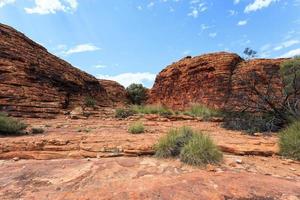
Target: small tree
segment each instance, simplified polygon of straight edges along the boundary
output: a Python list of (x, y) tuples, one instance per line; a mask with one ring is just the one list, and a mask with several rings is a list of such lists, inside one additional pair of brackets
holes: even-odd
[(147, 100), (147, 88), (146, 88), (141, 84), (132, 84), (126, 88), (126, 90), (132, 103), (135, 104), (141, 105), (142, 104)]
[(248, 47), (246, 48), (245, 49), (243, 53), (246, 55), (246, 59), (248, 60), (257, 56), (257, 52), (252, 49)]

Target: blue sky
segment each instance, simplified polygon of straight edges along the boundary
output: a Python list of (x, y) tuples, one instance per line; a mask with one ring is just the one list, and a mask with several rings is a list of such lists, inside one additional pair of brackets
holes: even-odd
[(156, 74), (160, 72), (163, 68), (185, 56), (190, 55), (194, 56), (209, 52), (224, 51), (234, 52), (241, 55), (246, 46), (258, 51), (259, 57), (275, 58), (280, 57), (288, 57), (300, 54), (300, 0), (0, 0), (0, 22), (12, 26), (47, 48), (52, 53), (69, 62), (73, 65), (97, 77), (116, 80), (126, 86), (133, 82), (142, 83), (148, 87), (152, 86)]

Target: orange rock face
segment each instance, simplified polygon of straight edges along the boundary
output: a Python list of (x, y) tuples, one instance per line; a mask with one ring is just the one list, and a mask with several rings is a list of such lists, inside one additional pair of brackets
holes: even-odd
[(33, 117), (52, 117), (59, 113), (62, 109), (68, 109), (84, 103), (84, 99), (88, 96), (93, 97), (99, 105), (106, 106), (110, 104), (109, 99), (105, 90), (100, 84), (96, 78), (72, 66), (68, 63), (49, 53), (45, 48), (34, 42), (21, 33), (6, 25), (0, 24), (0, 109), (9, 113), (14, 116)]
[(104, 87), (107, 92), (109, 98), (113, 103), (116, 106), (122, 106), (129, 102), (128, 95), (125, 88), (122, 85), (115, 81), (109, 80), (105, 80), (101, 79), (103, 80), (99, 80), (100, 84)]
[(241, 85), (241, 80), (248, 78), (252, 70), (257, 71), (265, 82), (261, 83), (260, 87), (265, 86), (267, 79), (268, 73), (275, 70), (275, 75), (272, 79), (276, 85), (274, 87), (277, 91), (281, 90), (280, 79), (278, 72), (279, 67), (283, 60), (282, 59), (272, 60), (262, 59), (247, 61), (245, 61), (237, 55), (232, 53), (221, 52), (217, 53), (207, 54), (193, 58), (187, 57), (169, 66), (160, 72), (150, 93), (149, 103), (165, 105), (169, 107), (181, 109), (188, 106), (192, 103), (197, 103), (204, 104), (211, 107), (218, 108), (227, 108), (233, 105), (236, 107), (242, 106), (241, 97), (247, 93), (247, 85)]

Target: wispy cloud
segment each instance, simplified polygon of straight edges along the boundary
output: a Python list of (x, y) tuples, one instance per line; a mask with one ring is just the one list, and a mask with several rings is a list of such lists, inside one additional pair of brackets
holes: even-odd
[(77, 0), (35, 0), (35, 4), (34, 7), (29, 8), (25, 8), (26, 13), (31, 14), (39, 14), (43, 15), (48, 14), (54, 14), (59, 11), (66, 12), (71, 12), (76, 10), (78, 6), (78, 4)]
[(240, 3), (240, 0), (234, 0), (234, 4), (236, 4)]
[(146, 85), (148, 83), (152, 84), (154, 81), (156, 76), (157, 75), (149, 72), (139, 72), (137, 73), (125, 73), (117, 75), (105, 75), (101, 74), (97, 75), (97, 78), (101, 79), (105, 79), (112, 80), (116, 81), (126, 87), (133, 83), (138, 83)]
[(209, 33), (209, 37), (214, 38), (217, 36), (217, 32), (212, 32), (214, 33)]
[(92, 44), (80, 44), (67, 50), (64, 50), (62, 53), (65, 55), (69, 55), (77, 53), (87, 52), (98, 51), (96, 50), (101, 50), (100, 48)]
[(284, 48), (287, 48), (300, 43), (300, 41), (298, 40), (287, 40), (289, 41), (285, 41), (278, 45), (279, 46), (274, 47), (274, 51), (278, 51)]
[(296, 56), (299, 56), (300, 54), (300, 48), (295, 49), (291, 50), (280, 56), (280, 57), (284, 58), (288, 58)]
[(248, 13), (256, 11), (267, 7), (271, 5), (271, 3), (273, 3), (279, 0), (254, 0), (254, 2), (252, 3), (247, 5), (244, 11), (246, 13)]
[(6, 6), (4, 5), (15, 3), (15, 0), (0, 0), (0, 8)]
[(237, 25), (239, 26), (243, 26), (247, 25), (248, 21), (246, 20), (242, 20), (238, 22)]
[(103, 69), (108, 67), (105, 65), (100, 64), (93, 66), (98, 69)]
[(233, 16), (238, 14), (238, 12), (234, 10), (228, 10), (230, 16)]
[(191, 4), (190, 9), (190, 13), (189, 11), (188, 16), (190, 16), (194, 18), (198, 18), (199, 14), (206, 11), (209, 8), (207, 7), (205, 2), (202, 2), (202, 0), (191, 0), (190, 3)]

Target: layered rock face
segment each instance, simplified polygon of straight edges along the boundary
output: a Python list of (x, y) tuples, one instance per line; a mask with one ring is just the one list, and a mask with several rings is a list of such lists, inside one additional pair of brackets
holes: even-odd
[[(219, 108), (240, 107), (247, 104), (241, 101), (243, 96), (252, 95), (252, 91), (249, 91), (248, 84), (242, 81), (251, 78), (252, 71), (256, 71), (262, 81), (258, 83), (258, 88), (261, 89), (266, 88), (268, 81), (272, 80), (272, 88), (275, 89), (277, 94), (280, 95), (282, 86), (278, 71), (280, 64), (284, 61), (281, 59), (274, 60), (262, 59), (245, 61), (237, 55), (231, 53), (221, 52), (219, 53), (213, 53), (191, 58), (192, 57), (187, 57), (169, 66), (159, 73), (159, 74), (156, 78), (155, 83), (150, 93), (149, 103), (166, 105), (166, 106), (178, 109), (182, 109), (193, 103), (200, 103), (215, 108)], [(274, 76), (270, 77), (268, 76), (272, 73)]]
[(62, 109), (68, 109), (78, 105), (84, 104), (84, 99), (88, 96), (93, 97), (100, 106), (105, 106), (110, 105), (110, 101), (105, 90), (100, 84), (97, 79), (90, 75), (75, 68), (68, 63), (49, 53), (45, 48), (34, 42), (21, 33), (6, 25), (0, 24), (0, 105), (1, 111), (5, 111), (14, 116), (31, 117), (52, 117), (59, 113)]
[(130, 101), (128, 97), (128, 95), (125, 88), (122, 85), (115, 81), (109, 80), (105, 80), (101, 79), (100, 81), (99, 79), (100, 84), (104, 87), (107, 92), (109, 98), (113, 103), (114, 106), (123, 106)]

